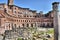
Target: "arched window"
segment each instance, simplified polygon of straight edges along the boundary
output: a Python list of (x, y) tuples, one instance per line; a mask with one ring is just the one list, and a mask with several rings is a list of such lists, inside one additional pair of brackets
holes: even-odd
[(17, 21), (18, 23), (18, 20)]
[(21, 25), (24, 27), (24, 24)]
[(25, 21), (26, 23), (26, 20)]
[(30, 20), (29, 21), (30, 23)]
[(22, 23), (22, 20), (21, 21)]
[(27, 21), (28, 23), (28, 20)]
[(24, 23), (24, 20), (23, 21)]

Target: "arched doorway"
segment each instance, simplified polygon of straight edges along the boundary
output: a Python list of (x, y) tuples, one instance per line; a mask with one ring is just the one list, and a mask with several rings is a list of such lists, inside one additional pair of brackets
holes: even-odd
[(33, 27), (33, 24), (31, 24), (31, 27)]
[(27, 24), (27, 27), (29, 27), (29, 24)]
[(24, 24), (21, 25), (24, 27)]

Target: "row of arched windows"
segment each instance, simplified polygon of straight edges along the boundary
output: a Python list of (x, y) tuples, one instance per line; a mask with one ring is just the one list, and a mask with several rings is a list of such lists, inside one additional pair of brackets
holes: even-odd
[[(22, 24), (22, 28), (23, 27), (29, 27), (29, 25), (28, 23), (26, 24)], [(12, 28), (17, 28), (17, 24), (12, 24)], [(30, 23), (31, 26), (30, 27), (32, 27), (35, 25), (31, 24)], [(19, 25), (18, 27), (20, 28), (21, 26)]]
[(51, 28), (53, 27), (53, 23), (49, 24), (51, 23), (47, 23), (47, 25), (44, 23), (40, 25), (40, 27)]
[(28, 15), (24, 15), (24, 17), (32, 17), (34, 16)]
[(30, 20), (15, 20), (15, 22), (33, 22)]

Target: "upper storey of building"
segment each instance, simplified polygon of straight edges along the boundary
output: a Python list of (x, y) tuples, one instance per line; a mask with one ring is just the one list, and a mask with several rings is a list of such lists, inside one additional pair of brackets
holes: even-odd
[[(28, 8), (24, 8), (17, 6), (13, 4), (13, 0), (8, 0), (8, 3), (6, 4), (4, 3), (0, 4), (0, 11), (3, 11), (8, 14), (12, 16), (23, 18), (21, 17), (31, 17), (29, 18), (38, 17), (53, 17), (52, 13), (53, 15), (53, 11), (48, 12), (47, 14), (43, 14), (43, 12), (41, 10), (38, 14), (36, 11), (37, 10), (31, 10)], [(51, 5), (53, 5), (53, 8), (51, 9), (56, 10), (56, 6), (58, 5), (55, 5), (59, 3), (57, 2), (55, 2)], [(49, 15), (48, 16), (48, 14), (49, 14)]]

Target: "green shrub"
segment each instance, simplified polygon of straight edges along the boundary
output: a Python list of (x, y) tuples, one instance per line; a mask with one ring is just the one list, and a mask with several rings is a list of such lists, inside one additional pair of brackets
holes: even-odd
[(22, 38), (18, 38), (17, 40), (22, 40)]

